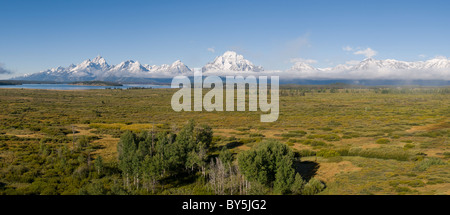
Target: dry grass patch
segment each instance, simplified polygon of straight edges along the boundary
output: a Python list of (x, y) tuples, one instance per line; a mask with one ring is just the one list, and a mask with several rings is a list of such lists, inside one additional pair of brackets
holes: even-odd
[(412, 133), (418, 131), (430, 131), (443, 129), (448, 128), (450, 128), (450, 122), (440, 122), (442, 123), (430, 124), (422, 126), (414, 126), (408, 130), (406, 130), (407, 132)]
[(116, 161), (117, 159), (117, 143), (119, 142), (119, 138), (114, 138), (110, 135), (104, 135), (105, 137), (101, 139), (94, 141), (94, 143), (96, 143), (102, 146), (102, 148), (96, 151), (95, 152), (94, 154), (95, 156), (100, 155), (106, 161)]
[[(337, 163), (331, 162), (326, 162), (326, 159), (321, 158), (317, 158), (317, 160), (319, 163), (319, 167), (317, 172), (316, 173), (315, 177), (327, 183), (332, 182), (333, 182), (336, 176), (337, 175), (343, 173), (356, 172), (361, 170), (363, 168), (355, 166), (352, 162), (348, 161), (342, 161)], [(308, 160), (315, 161), (316, 158), (309, 158), (311, 159), (305, 159)]]

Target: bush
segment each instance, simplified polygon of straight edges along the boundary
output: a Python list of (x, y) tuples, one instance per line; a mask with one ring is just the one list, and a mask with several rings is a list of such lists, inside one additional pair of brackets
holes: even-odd
[(309, 140), (303, 140), (301, 143), (305, 145), (316, 146), (324, 146), (328, 145), (324, 142), (322, 141), (307, 139)]
[(343, 152), (347, 154), (340, 154), (343, 156), (357, 156), (369, 158), (387, 159), (391, 159), (401, 161), (409, 161), (412, 156), (410, 153), (400, 148), (377, 148), (365, 149), (357, 148), (353, 148), (349, 150), (347, 151), (349, 152), (343, 151)]
[(323, 137), (323, 139), (327, 141), (337, 141), (341, 140), (341, 137), (337, 136), (339, 135), (333, 134), (329, 134)]
[(341, 137), (337, 136), (339, 135), (333, 134), (311, 134), (313, 135), (308, 135), (307, 138), (309, 139), (313, 139), (320, 138), (327, 141), (337, 141), (341, 140)]
[(450, 152), (444, 152), (443, 154), (445, 158), (450, 158)]
[(297, 152), (298, 153), (300, 157), (305, 157), (316, 156), (316, 152), (308, 149), (304, 149)]
[(320, 157), (328, 158), (333, 157), (339, 156), (341, 155), (337, 152), (333, 150), (329, 149), (323, 149), (319, 151), (318, 151), (316, 155)]
[(437, 165), (446, 165), (447, 163), (442, 160), (442, 159), (434, 157), (432, 157), (421, 161), (415, 166), (414, 170), (419, 171), (423, 171), (427, 170), (430, 166)]
[(302, 137), (306, 135), (307, 133), (307, 132), (299, 130), (300, 131), (290, 131), (287, 133), (282, 134), (281, 136), (284, 138), (300, 137)]
[(379, 139), (375, 142), (378, 144), (386, 144), (390, 143), (390, 140), (385, 138), (380, 138), (382, 139)]
[(415, 147), (415, 145), (413, 144), (407, 143), (409, 144), (405, 144), (404, 147), (406, 149), (410, 149)]
[(262, 134), (258, 133), (251, 133), (250, 132), (249, 137), (266, 137)]
[(325, 187), (325, 185), (321, 182), (318, 180), (314, 178), (312, 178), (304, 187), (302, 191), (302, 194), (305, 195), (314, 195), (320, 193)]

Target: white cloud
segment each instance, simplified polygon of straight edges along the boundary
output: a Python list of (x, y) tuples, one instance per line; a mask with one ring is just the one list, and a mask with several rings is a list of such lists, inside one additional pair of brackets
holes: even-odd
[(208, 51), (212, 53), (215, 53), (215, 48), (213, 47), (209, 47), (211, 48), (207, 48)]
[(9, 70), (5, 68), (4, 68), (3, 64), (0, 63), (0, 74), (11, 74), (13, 73)]
[(292, 63), (296, 63), (300, 62), (308, 64), (314, 64), (318, 62), (319, 61), (311, 59), (295, 58), (291, 58), (290, 61)]
[(439, 55), (435, 57), (435, 59), (446, 60), (450, 59), (445, 56), (444, 56)]
[(358, 55), (363, 55), (367, 57), (367, 58), (371, 58), (377, 54), (378, 53), (374, 50), (370, 48), (368, 48), (364, 50), (360, 50), (353, 53), (353, 54)]
[(360, 63), (360, 61), (355, 60), (352, 60), (344, 62), (348, 65), (356, 65)]
[(353, 48), (349, 46), (346, 46), (342, 48), (344, 51), (353, 51)]
[(292, 40), (287, 42), (283, 51), (283, 55), (285, 56), (294, 57), (299, 55), (300, 51), (306, 48), (311, 47), (311, 45), (309, 41), (309, 33), (307, 33), (303, 35)]

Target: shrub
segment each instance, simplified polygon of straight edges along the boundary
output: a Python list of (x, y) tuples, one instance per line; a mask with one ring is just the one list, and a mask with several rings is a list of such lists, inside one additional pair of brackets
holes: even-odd
[(406, 149), (410, 149), (415, 147), (415, 145), (413, 144), (407, 143), (409, 144), (405, 144), (404, 147)]
[(318, 180), (314, 178), (312, 178), (304, 187), (302, 191), (302, 194), (305, 195), (314, 195), (320, 193), (325, 187), (325, 185), (321, 182)]
[(249, 137), (266, 137), (262, 134), (258, 133), (251, 133), (250, 132)]
[(298, 151), (299, 156), (301, 157), (305, 157), (316, 156), (316, 152), (308, 149), (305, 149)]
[(333, 157), (339, 156), (341, 155), (337, 152), (333, 150), (329, 149), (323, 149), (319, 151), (318, 151), (316, 155), (320, 157), (328, 158)]
[(284, 138), (301, 137), (302, 137), (306, 135), (307, 133), (307, 132), (299, 130), (300, 131), (290, 131), (287, 133), (282, 134), (280, 135)]
[(379, 139), (375, 142), (378, 144), (386, 144), (390, 143), (390, 140), (385, 138), (380, 138), (382, 139)]
[(401, 193), (405, 193), (412, 192), (414, 191), (407, 187), (396, 187), (396, 192)]
[(443, 154), (445, 158), (450, 158), (450, 152), (444, 152)]
[(313, 135), (308, 135), (307, 138), (310, 139), (315, 139), (320, 138), (327, 141), (337, 141), (341, 140), (341, 137), (337, 136), (339, 135), (333, 134), (311, 134)]
[(337, 136), (339, 135), (333, 134), (327, 134), (329, 135), (325, 135), (323, 138), (324, 140), (329, 141), (337, 141), (341, 140), (341, 137)]
[(361, 136), (360, 134), (353, 132), (345, 132), (343, 136), (341, 137), (344, 139), (348, 139), (357, 138)]
[(345, 156), (357, 156), (369, 158), (387, 159), (391, 159), (401, 161), (409, 161), (412, 155), (406, 151), (400, 148), (377, 148), (365, 149), (357, 148), (353, 148), (349, 150), (348, 151), (347, 155), (342, 155)]
[(427, 170), (430, 166), (437, 165), (446, 165), (446, 164), (442, 159), (434, 157), (432, 157), (421, 161), (415, 166), (414, 170), (419, 171), (423, 171)]
[(315, 146), (326, 146), (327, 144), (325, 142), (316, 140), (312, 140), (308, 139), (309, 140), (304, 140), (303, 139), (302, 144), (306, 145)]

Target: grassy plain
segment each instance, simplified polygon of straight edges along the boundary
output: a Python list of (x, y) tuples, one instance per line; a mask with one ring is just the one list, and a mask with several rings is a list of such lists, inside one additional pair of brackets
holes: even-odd
[[(450, 194), (450, 88), (351, 88), (303, 87), (283, 88), (280, 93), (280, 116), (275, 123), (260, 123), (261, 112), (174, 112), (170, 104), (174, 89), (91, 90), (67, 91), (16, 89), (0, 89), (0, 192), (11, 193), (15, 189), (19, 194), (21, 189), (31, 193), (27, 187), (36, 182), (36, 178), (52, 178), (57, 181), (59, 172), (50, 173), (38, 168), (49, 160), (36, 163), (32, 161), (35, 154), (42, 153), (42, 142), (58, 148), (72, 149), (78, 138), (87, 137), (92, 146), (89, 156), (102, 156), (109, 166), (117, 165), (117, 143), (122, 133), (128, 130), (136, 132), (154, 130), (177, 130), (189, 120), (193, 119), (200, 124), (209, 124), (214, 130), (213, 142), (217, 147), (226, 145), (234, 154), (249, 149), (265, 139), (276, 139), (292, 147), (302, 161), (300, 168), (304, 177), (315, 177), (325, 183), (326, 187), (322, 194)], [(163, 194), (190, 194), (189, 186), (200, 186), (196, 181), (179, 185), (170, 184)], [(70, 183), (60, 179), (56, 184)], [(91, 183), (90, 179), (78, 183)]]

